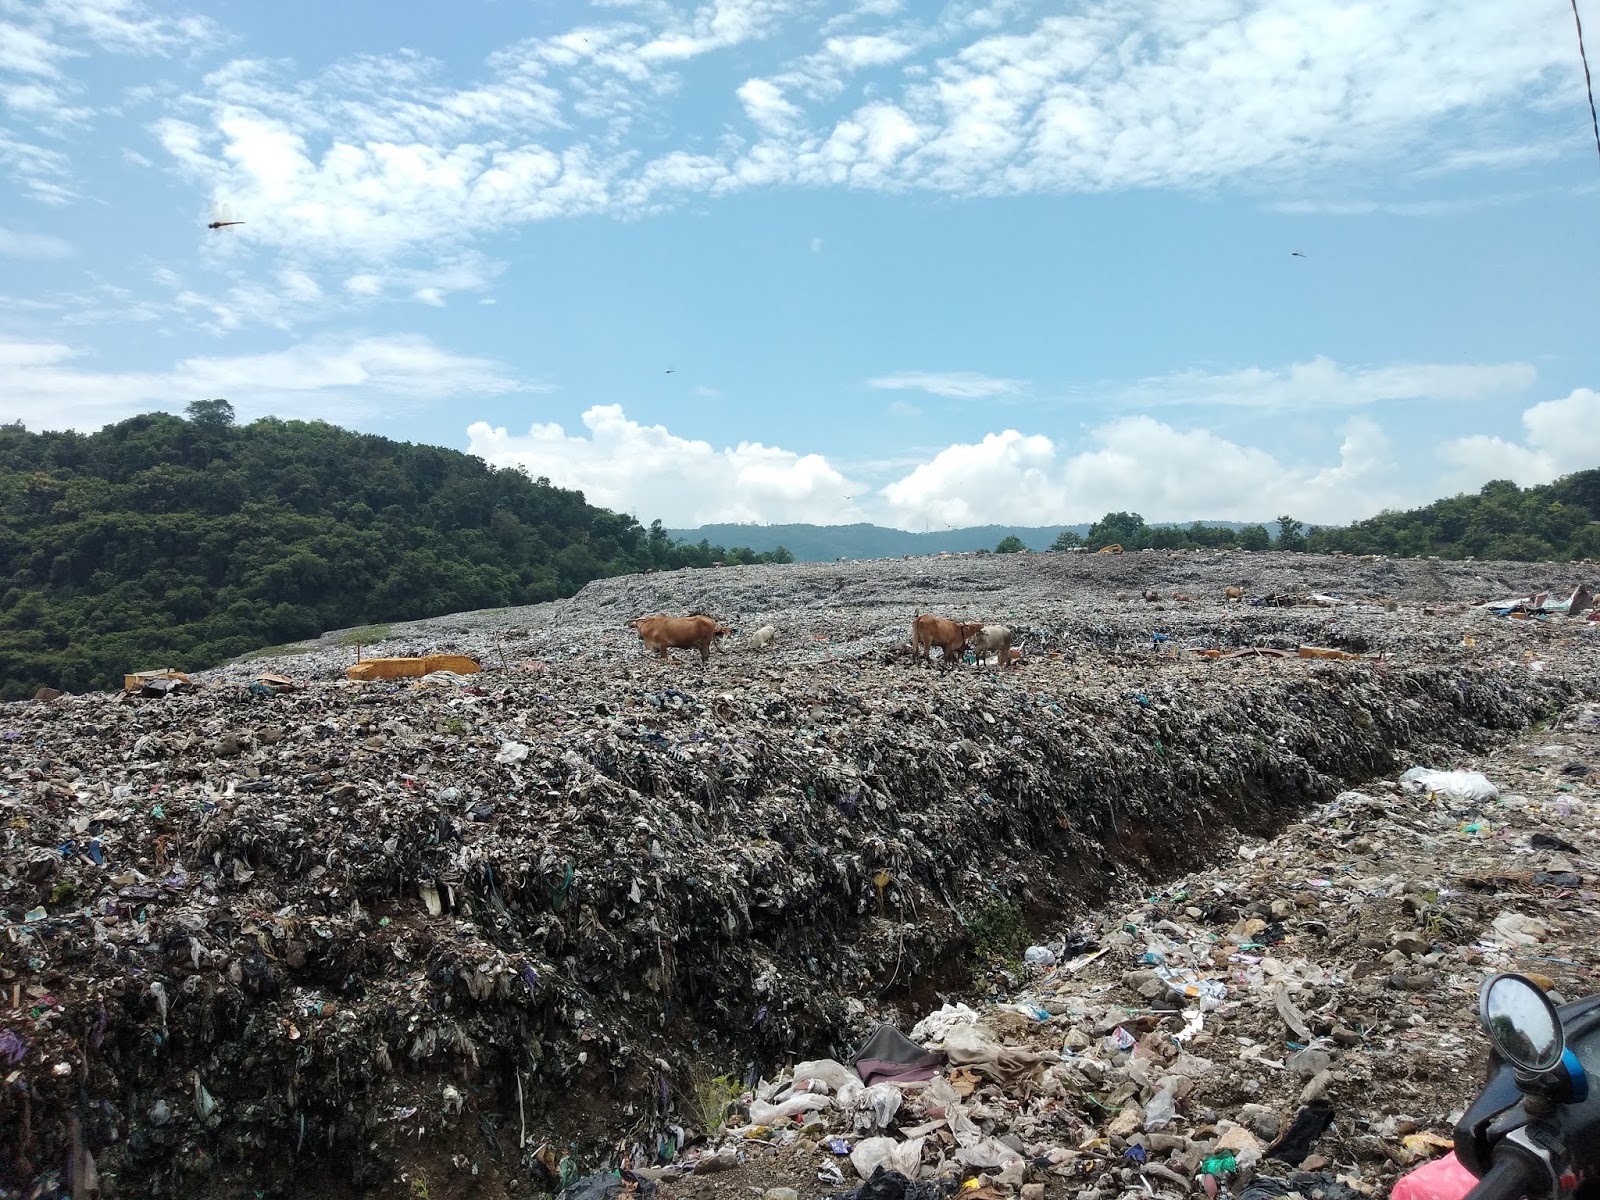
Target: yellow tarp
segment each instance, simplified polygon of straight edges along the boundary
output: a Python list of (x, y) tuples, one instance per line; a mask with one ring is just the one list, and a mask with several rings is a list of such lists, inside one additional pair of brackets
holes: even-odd
[(139, 691), (145, 684), (160, 679), (176, 679), (186, 684), (191, 682), (188, 676), (182, 672), (171, 669), (158, 669), (124, 674), (124, 690), (132, 692)]
[(1303, 658), (1358, 660), (1363, 657), (1359, 654), (1344, 651), (1338, 649), (1301, 645), (1298, 649), (1298, 656)]
[(444, 654), (409, 658), (380, 658), (363, 660), (346, 669), (346, 678), (360, 681), (382, 679), (416, 678), (438, 671), (447, 671), (462, 675), (478, 673), (481, 669), (479, 663), (466, 656)]

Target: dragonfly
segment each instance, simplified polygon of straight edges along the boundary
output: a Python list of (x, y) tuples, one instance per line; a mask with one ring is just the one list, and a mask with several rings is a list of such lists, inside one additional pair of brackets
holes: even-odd
[(225, 204), (214, 205), (211, 211), (212, 220), (205, 226), (211, 230), (218, 230), (228, 226), (244, 224), (243, 220), (235, 218), (233, 211), (229, 205)]

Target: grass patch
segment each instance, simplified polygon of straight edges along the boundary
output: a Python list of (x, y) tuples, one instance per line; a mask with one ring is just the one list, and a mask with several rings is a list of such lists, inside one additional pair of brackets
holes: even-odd
[(336, 636), (333, 640), (334, 645), (342, 647), (354, 647), (358, 645), (370, 645), (390, 638), (392, 627), (388, 624), (377, 624), (344, 632)]
[(302, 642), (268, 647), (239, 656), (232, 662), (248, 662), (271, 657), (286, 657), (306, 655), (314, 652), (316, 648), (314, 643)]

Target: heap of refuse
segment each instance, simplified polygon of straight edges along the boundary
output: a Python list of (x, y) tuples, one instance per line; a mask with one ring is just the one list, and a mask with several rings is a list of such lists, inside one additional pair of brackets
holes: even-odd
[(1236, 1195), (1256, 1200), (1295, 1194), (1339, 1200), (1386, 1195), (1399, 1174), (1419, 1170), (1461, 1192), (1472, 1182), (1450, 1154), (1452, 1127), (1482, 1082), (1487, 1043), (1475, 1026), (1478, 983), (1495, 971), (1520, 971), (1562, 1003), (1594, 992), (1600, 922), (1590, 852), (1600, 835), (1600, 705), (1587, 705), (1560, 726), (1487, 757), (1487, 770), (1516, 784), (1503, 790), (1482, 771), (1414, 768), (1365, 792), (1345, 791), (1265, 844), (1239, 844), (1232, 862), (1170, 882), (1132, 905), (1070, 928), (1057, 942), (1032, 946), (986, 1004), (943, 1003), (907, 1031), (880, 1024), (845, 1060), (802, 1061), (747, 1090), (716, 1134), (682, 1165), (637, 1171), (666, 1197), (702, 1194), (702, 1177), (735, 1178), (753, 1194), (941, 1197)]
[[(1099, 945), (1120, 945), (1090, 911), (1216, 861), (1359, 781), (1491, 750), (1512, 732), (1565, 711), (1593, 689), (1591, 626), (1559, 619), (1459, 629), (1489, 614), (1436, 617), (1369, 604), (1360, 619), (1410, 630), (1359, 661), (1261, 657), (1208, 659), (1160, 644), (1118, 649), (1045, 607), (1048, 579), (1027, 600), (1042, 636), (1022, 670), (917, 670), (893, 653), (914, 606), (813, 609), (814, 637), (784, 622), (789, 646), (662, 665), (644, 658), (613, 610), (639, 615), (633, 589), (662, 586), (655, 576), (597, 584), (538, 631), (541, 657), (397, 637), (374, 652), (398, 658), (473, 652), (482, 673), (349, 681), (336, 647), (192, 674), (196, 691), (56, 698), (0, 712), (0, 1172), (0, 1179), (208, 1196), (230, 1182), (267, 1189), (314, 1168), (354, 1189), (470, 1180), (479, 1194), (538, 1194), (622, 1161), (653, 1171), (698, 1156), (706, 1079), (782, 1080), (786, 1063), (845, 1058), (881, 1021), (906, 1030), (941, 1004), (973, 997), (973, 966), (1026, 928), (1081, 922)], [(1209, 618), (1215, 639), (1278, 637), (1290, 608), (1224, 610), (1217, 598)], [(1201, 971), (1185, 916), (1150, 971)], [(986, 1140), (1010, 1145), (985, 1113), (968, 1113)], [(1136, 1040), (1156, 1031), (1132, 1011), (1118, 1027)], [(690, 572), (755, 587), (743, 572)], [(1095, 1092), (1120, 1114), (1130, 1096)]]

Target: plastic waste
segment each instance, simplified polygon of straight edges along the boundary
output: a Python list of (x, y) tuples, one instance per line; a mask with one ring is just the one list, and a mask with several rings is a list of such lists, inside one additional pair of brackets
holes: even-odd
[(1172, 1093), (1164, 1089), (1158, 1089), (1144, 1107), (1143, 1127), (1146, 1132), (1164, 1129), (1173, 1119), (1176, 1113), (1176, 1101)]
[(1461, 1200), (1479, 1181), (1457, 1159), (1452, 1151), (1446, 1155), (1430, 1161), (1402, 1176), (1395, 1183), (1390, 1194), (1392, 1200)]
[(756, 1125), (770, 1125), (778, 1121), (809, 1111), (831, 1108), (834, 1102), (829, 1096), (815, 1093), (799, 1093), (778, 1104), (771, 1104), (753, 1100), (749, 1107), (750, 1120)]
[(1052, 967), (1056, 965), (1058, 960), (1054, 951), (1048, 947), (1040, 945), (1035, 945), (1027, 948), (1024, 955), (1025, 961), (1031, 964), (1047, 967)]
[(880, 1168), (896, 1172), (908, 1179), (915, 1179), (920, 1172), (921, 1154), (925, 1138), (917, 1137), (903, 1142), (891, 1137), (876, 1137), (861, 1140), (850, 1152), (850, 1161), (862, 1180), (869, 1180)]
[(945, 1200), (946, 1191), (933, 1182), (919, 1182), (898, 1171), (879, 1167), (871, 1177), (836, 1198), (836, 1200)]
[(1440, 771), (1414, 766), (1402, 774), (1399, 781), (1402, 789), (1411, 794), (1433, 795), (1451, 801), (1463, 803), (1482, 803), (1499, 798), (1500, 789), (1479, 772), (1462, 770)]
[(622, 1173), (610, 1171), (597, 1173), (577, 1179), (565, 1187), (559, 1194), (559, 1200), (617, 1200), (625, 1194), (631, 1199), (637, 1196), (643, 1200), (656, 1195), (655, 1181), (628, 1173), (628, 1178), (624, 1178)]

